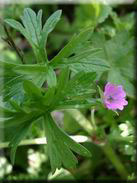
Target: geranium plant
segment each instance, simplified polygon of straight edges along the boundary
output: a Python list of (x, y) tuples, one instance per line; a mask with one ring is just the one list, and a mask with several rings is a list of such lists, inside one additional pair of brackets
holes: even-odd
[[(18, 53), (19, 58), (15, 64), (7, 60), (0, 60), (0, 65), (4, 70), (2, 76), (4, 80), (4, 86), (1, 95), (3, 98), (0, 108), (0, 113), (3, 113), (3, 117), (0, 123), (0, 127), (8, 131), (10, 138), (9, 146), (11, 149), (11, 161), (14, 164), (16, 150), (19, 144), (26, 136), (29, 132), (29, 130), (34, 123), (36, 125), (41, 123), (47, 140), (48, 155), (50, 160), (52, 172), (53, 174), (57, 168), (59, 169), (63, 166), (68, 169), (76, 167), (78, 161), (74, 153), (78, 154), (85, 157), (89, 157), (93, 155), (82, 145), (73, 140), (63, 129), (59, 127), (50, 113), (56, 110), (74, 109), (97, 108), (101, 106), (105, 109), (107, 108), (113, 111), (120, 109), (123, 110), (128, 103), (126, 99), (126, 92), (128, 96), (134, 97), (132, 83), (129, 78), (126, 66), (122, 61), (118, 64), (119, 59), (123, 58), (127, 55), (116, 54), (117, 46), (112, 49), (114, 40), (116, 42), (120, 42), (120, 49), (124, 49), (124, 43), (126, 38), (129, 46), (132, 40), (133, 40), (127, 32), (121, 33), (108, 40), (99, 33), (95, 32), (93, 27), (89, 27), (74, 35), (65, 47), (61, 49), (55, 57), (49, 60), (46, 48), (48, 36), (53, 30), (60, 19), (62, 11), (58, 10), (49, 17), (44, 25), (42, 25), (42, 9), (36, 14), (31, 8), (26, 8), (20, 22), (12, 19), (5, 19), (3, 24), (8, 34), (8, 25), (15, 29), (22, 34), (31, 46), (34, 56), (34, 64), (29, 64), (18, 49), (14, 50)], [(120, 166), (117, 169), (123, 177), (126, 177), (127, 172), (118, 160), (113, 152), (108, 155), (112, 160), (117, 168), (118, 161)], [(100, 79), (103, 73), (107, 73), (107, 84), (104, 90), (99, 87), (96, 81)], [(101, 132), (103, 137), (105, 137), (102, 131), (93, 124), (94, 132), (100, 139)], [(107, 155), (108, 149), (111, 151), (109, 144), (103, 148)], [(9, 42), (14, 48), (17, 46), (10, 39)], [(130, 49), (124, 51), (130, 56)], [(118, 76), (114, 76), (114, 69), (118, 74)], [(100, 39), (102, 44), (98, 44)], [(121, 83), (124, 79), (125, 83)], [(109, 13), (112, 11), (109, 8)], [(10, 38), (9, 34), (6, 35)]]

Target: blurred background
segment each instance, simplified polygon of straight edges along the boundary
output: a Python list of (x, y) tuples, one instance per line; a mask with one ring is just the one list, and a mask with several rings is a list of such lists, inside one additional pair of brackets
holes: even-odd
[[(116, 36), (118, 32), (127, 31), (132, 37), (134, 34), (135, 15), (134, 10), (136, 3), (129, 5), (119, 5), (109, 6), (89, 4), (75, 4), (71, 5), (55, 4), (32, 4), (28, 5), (22, 4), (13, 4), (5, 5), (0, 2), (0, 17), (1, 21), (7, 18), (12, 18), (20, 21), (20, 17), (22, 14), (25, 7), (30, 7), (36, 12), (41, 9), (43, 10), (43, 24), (49, 16), (58, 9), (62, 9), (63, 14), (60, 21), (52, 33), (48, 36), (47, 51), (49, 60), (53, 58), (59, 51), (71, 38), (74, 34), (79, 32), (87, 27), (92, 27), (95, 32), (100, 32), (109, 40)], [(66, 180), (85, 179), (83, 178), (100, 180), (105, 179), (113, 179), (114, 177), (120, 179), (120, 177), (116, 170), (114, 165), (112, 164), (98, 144), (100, 144), (96, 138), (92, 136), (92, 141), (84, 142), (83, 145), (91, 152), (92, 156), (91, 158), (86, 158), (78, 156), (77, 157), (79, 161), (77, 168), (70, 171), (63, 168), (59, 170), (53, 175), (51, 173), (50, 163), (47, 154), (47, 149), (46, 145), (30, 145), (17, 147), (16, 159), (14, 167), (11, 164), (9, 156), (9, 148), (1, 148), (1, 144), (0, 144), (0, 178), (3, 179), (15, 180), (24, 179), (43, 179), (54, 180), (59, 179)], [(109, 111), (102, 107), (95, 111), (95, 119), (98, 126), (105, 131), (107, 137), (118, 156), (129, 173), (129, 180), (134, 178), (135, 174), (135, 153), (134, 142), (135, 112), (135, 98), (132, 90), (128, 98), (129, 105), (118, 116), (111, 111)], [(56, 111), (52, 114), (60, 126), (70, 135), (80, 135), (89, 136), (87, 127), (83, 127), (78, 119), (85, 120), (91, 120), (91, 109), (87, 109), (83, 110), (74, 110), (73, 112), (65, 111)], [(12, 28), (8, 27), (10, 33), (18, 48), (24, 52), (24, 56), (28, 63), (34, 63), (34, 56), (28, 43), (21, 34)], [(13, 63), (17, 62), (18, 58), (16, 54), (2, 38), (6, 37), (2, 24), (0, 26), (0, 60), (8, 60)], [(43, 132), (40, 126), (33, 125), (32, 129), (26, 139), (31, 139), (43, 137)], [(99, 82), (103, 90), (103, 85), (105, 76), (102, 76)], [(132, 61), (131, 67), (133, 72), (128, 74), (134, 75), (134, 65)], [(132, 58), (134, 58), (134, 53), (132, 53)], [(2, 137), (0, 143), (1, 143), (3, 142)], [(133, 88), (134, 86), (134, 82), (132, 82)]]

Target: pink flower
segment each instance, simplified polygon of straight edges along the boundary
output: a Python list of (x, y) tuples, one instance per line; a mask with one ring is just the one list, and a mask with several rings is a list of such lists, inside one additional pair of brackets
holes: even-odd
[(122, 85), (119, 85), (117, 86), (113, 84), (109, 83), (107, 83), (105, 87), (104, 96), (104, 103), (107, 108), (113, 110), (120, 109), (118, 110), (122, 110), (124, 109), (124, 105), (125, 107), (128, 103), (125, 99), (126, 95), (125, 91), (123, 89)]

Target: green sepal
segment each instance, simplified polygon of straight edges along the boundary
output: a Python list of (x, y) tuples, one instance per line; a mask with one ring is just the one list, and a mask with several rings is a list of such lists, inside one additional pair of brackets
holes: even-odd
[(104, 94), (101, 88), (99, 88), (101, 87), (97, 85), (97, 86), (99, 93), (100, 97), (102, 100), (103, 103), (104, 95)]

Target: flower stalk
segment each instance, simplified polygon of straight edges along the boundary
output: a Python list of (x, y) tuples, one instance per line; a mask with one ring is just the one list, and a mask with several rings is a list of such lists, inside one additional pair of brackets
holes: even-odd
[[(47, 141), (45, 137), (41, 137), (41, 138), (30, 139), (22, 140), (20, 144), (19, 145), (19, 146), (32, 145), (38, 145), (47, 144)], [(70, 136), (72, 139), (78, 143), (82, 143), (88, 141), (89, 141), (88, 137), (81, 135), (73, 135), (75, 136)], [(0, 149), (7, 148), (9, 148), (9, 142), (1, 142), (0, 145)]]
[(105, 145), (101, 146), (101, 150), (102, 149), (104, 153), (113, 165), (117, 171), (118, 173), (121, 177), (121, 178), (126, 179), (127, 179), (129, 175), (126, 169), (115, 152), (112, 148), (110, 144), (107, 142)]
[[(113, 165), (117, 171), (117, 172), (120, 176), (121, 178), (126, 179), (129, 175), (129, 174), (126, 169), (122, 162), (121, 161), (113, 148), (112, 148), (110, 143), (105, 141), (107, 141), (108, 140), (103, 140), (106, 142), (106, 143), (102, 145), (102, 143), (97, 145), (99, 145), (100, 149), (101, 148), (105, 155)], [(72, 110), (74, 111), (69, 110), (69, 114), (79, 123), (84, 125), (81, 125), (84, 127), (85, 131), (89, 132), (88, 126), (89, 128), (89, 124), (91, 125), (90, 129), (93, 129), (90, 132), (90, 136), (94, 135), (97, 129), (96, 124), (95, 117), (94, 115), (95, 109), (92, 109), (91, 112), (91, 121), (93, 122), (91, 122), (85, 118), (85, 117), (81, 112), (77, 110)], [(83, 123), (82, 120), (81, 121), (80, 123), (78, 119), (82, 119), (83, 119), (84, 121)], [(75, 114), (74, 116), (74, 114), (76, 111), (77, 115)], [(88, 124), (85, 124), (86, 123)]]

